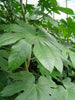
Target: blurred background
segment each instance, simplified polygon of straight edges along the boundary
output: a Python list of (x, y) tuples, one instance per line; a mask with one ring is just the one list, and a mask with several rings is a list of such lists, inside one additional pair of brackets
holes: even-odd
[[(67, 7), (73, 9), (74, 13), (75, 11), (75, 0), (57, 0), (58, 4), (59, 5), (63, 7)], [(63, 18), (66, 19), (67, 15), (61, 12), (61, 15), (55, 14), (54, 12), (53, 16), (55, 19), (59, 19)], [(29, 5), (30, 4), (34, 4), (36, 6), (38, 4), (38, 0), (28, 0)], [(26, 1), (27, 0), (23, 0), (24, 4)]]

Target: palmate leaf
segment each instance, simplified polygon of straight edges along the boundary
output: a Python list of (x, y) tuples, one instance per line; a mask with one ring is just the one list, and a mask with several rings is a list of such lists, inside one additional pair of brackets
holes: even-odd
[[(8, 63), (9, 67), (8, 65), (9, 71), (11, 69), (12, 70), (18, 68), (21, 64), (25, 63), (24, 62), (28, 57), (31, 51), (31, 45), (29, 45), (29, 44), (25, 42), (26, 41), (22, 39), (22, 40), (19, 41), (19, 42), (12, 46), (11, 52), (9, 58)], [(12, 68), (12, 66), (13, 66), (13, 67)]]
[(35, 55), (41, 63), (45, 68), (51, 71), (53, 70), (54, 66), (61, 72), (62, 72), (63, 68), (63, 64), (61, 59), (67, 59), (65, 57), (63, 58), (62, 54), (60, 50), (65, 49), (59, 44), (58, 43), (54, 37), (53, 37), (44, 30), (42, 29), (40, 29), (38, 35), (38, 36), (33, 37), (35, 36), (30, 36), (33, 38), (27, 37), (27, 39), (25, 39), (26, 41), (32, 44), (34, 44), (34, 48), (33, 51)]
[(59, 100), (64, 100), (62, 99), (67, 100), (74, 100), (75, 98), (75, 84), (69, 81), (71, 80), (67, 79), (66, 79), (62, 81), (62, 82), (64, 86), (64, 87), (59, 85), (57, 86), (51, 79), (47, 79), (47, 78), (42, 76), (38, 79), (36, 83), (35, 84), (35, 79), (33, 75), (31, 73), (22, 71), (23, 72), (11, 73), (10, 76), (13, 80), (14, 78), (14, 83), (11, 84), (5, 87), (1, 92), (1, 96), (3, 97), (7, 96), (11, 96), (17, 93), (18, 93), (18, 96), (14, 99), (17, 100), (22, 100), (20, 99), (25, 100), (58, 100), (59, 97)]
[[(75, 84), (71, 82), (69, 78), (65, 79), (62, 82), (64, 86), (64, 87), (61, 86), (60, 85), (58, 86), (52, 91), (52, 94), (51, 94), (52, 95), (51, 97), (50, 100), (58, 100), (59, 97), (59, 100), (75, 100)], [(65, 87), (65, 88), (64, 87)]]
[[(39, 0), (38, 6), (40, 6), (42, 11), (46, 10), (45, 9), (49, 12), (51, 13), (51, 8), (52, 10), (53, 11), (58, 12), (56, 11), (58, 10), (55, 11), (55, 9), (57, 5), (57, 1), (55, 0)], [(43, 6), (42, 7), (42, 5), (43, 5)]]
[[(16, 81), (10, 85), (5, 87), (3, 91), (1, 92), (2, 96), (11, 96), (17, 93), (19, 93), (19, 95), (15, 100), (22, 100), (20, 99), (25, 100), (47, 100), (45, 99), (50, 100), (51, 88), (52, 87), (56, 87), (55, 83), (50, 80), (49, 80), (46, 78), (41, 76), (38, 80), (38, 81), (35, 85), (35, 79), (33, 75), (31, 73), (27, 72), (17, 72), (19, 73), (15, 73), (13, 76), (13, 74), (11, 75)], [(21, 93), (19, 92), (23, 91), (23, 93)], [(17, 79), (14, 78), (15, 76), (16, 78)], [(22, 80), (21, 78), (22, 75)]]
[[(48, 45), (44, 43), (44, 45), (41, 43), (42, 42), (36, 41), (36, 43), (37, 45), (35, 45), (35, 47), (33, 51), (34, 51), (34, 53), (35, 55), (42, 64), (43, 66), (46, 66), (46, 69), (50, 70), (51, 71), (52, 71), (55, 65), (56, 68), (58, 69), (59, 71), (62, 72), (63, 69), (63, 64), (60, 57), (59, 57), (59, 55), (57, 54), (58, 57), (56, 57), (56, 55), (53, 54), (53, 52), (57, 52), (57, 51), (55, 51), (56, 49), (56, 48), (52, 50), (50, 47), (48, 47)], [(46, 62), (45, 62), (45, 59), (46, 59)], [(45, 59), (42, 58), (45, 58)], [(37, 49), (37, 48), (39, 48)], [(55, 50), (53, 51), (53, 50)], [(39, 50), (39, 51), (38, 50)]]
[[(27, 38), (25, 37), (28, 36), (29, 33), (35, 33), (36, 32), (34, 28), (35, 27), (33, 27), (30, 25), (28, 25), (21, 21), (18, 21), (19, 25), (18, 24), (14, 24), (4, 25), (0, 27), (0, 29), (6, 31), (4, 32), (8, 32), (9, 33), (4, 33), (0, 38), (0, 47), (5, 45), (12, 44), (19, 40), (23, 38)], [(11, 34), (11, 32), (12, 32), (12, 33)]]
[[(23, 55), (22, 56), (21, 55), (19, 55), (20, 56), (20, 59), (19, 58), (17, 59), (18, 56), (17, 56), (20, 53), (21, 54), (21, 51), (23, 52), (23, 50), (18, 48), (24, 48), (25, 49), (23, 46), (24, 45), (24, 42), (22, 44), (21, 41), (20, 42), (17, 42), (18, 41), (21, 40), (23, 38), (23, 41), (25, 41), (31, 45), (33, 45), (34, 44), (33, 52), (36, 57), (40, 62), (47, 70), (52, 71), (55, 66), (59, 71), (62, 72), (63, 69), (63, 61), (65, 60), (67, 62), (68, 54), (66, 53), (67, 51), (65, 50), (65, 47), (61, 45), (57, 42), (57, 40), (45, 30), (41, 28), (38, 30), (38, 32), (36, 33), (36, 29), (33, 26), (30, 25), (28, 25), (21, 21), (18, 21), (18, 24), (10, 24), (10, 25), (6, 25), (6, 26), (1, 27), (3, 29), (8, 32), (6, 36), (6, 33), (3, 34), (0, 38), (0, 46), (4, 46), (4, 45), (12, 44), (16, 42), (18, 43), (15, 45), (15, 48), (13, 49), (13, 51), (15, 50), (16, 51), (16, 53), (13, 52), (12, 54), (15, 55), (15, 59), (17, 59), (16, 61), (17, 61), (17, 63), (16, 62), (17, 66), (15, 65), (15, 62), (13, 62), (13, 60), (9, 61), (9, 66), (12, 66), (10, 67), (10, 70), (17, 68), (24, 62), (24, 60), (26, 60), (26, 59), (21, 60), (21, 57), (23, 56), (24, 57)], [(13, 59), (14, 56), (12, 56), (10, 55), (10, 57), (9, 58)], [(17, 45), (20, 45), (21, 47), (18, 47)], [(18, 49), (20, 50), (22, 50), (18, 52), (17, 50), (18, 50)], [(17, 54), (16, 56), (15, 54)], [(14, 63), (14, 65), (12, 63)], [(20, 43), (21, 43), (21, 46)], [(16, 25), (14, 26), (14, 25)], [(7, 36), (9, 36), (7, 37)], [(28, 50), (28, 49), (27, 49)], [(27, 58), (27, 57), (26, 57)], [(14, 60), (15, 61), (15, 60)]]

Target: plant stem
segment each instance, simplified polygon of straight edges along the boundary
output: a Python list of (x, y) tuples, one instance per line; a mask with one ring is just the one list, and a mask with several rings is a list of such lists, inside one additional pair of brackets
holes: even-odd
[(26, 10), (27, 4), (27, 0), (26, 1), (25, 9), (25, 13), (26, 15)]
[[(67, 2), (67, 0), (66, 1), (66, 9), (68, 7)], [(68, 15), (67, 13), (67, 17), (68, 19)]]
[(26, 60), (25, 62), (25, 71), (29, 71), (28, 69), (28, 65)]
[[(27, 2), (27, 0), (26, 1), (25, 13), (26, 14)], [(26, 18), (26, 23), (28, 23), (28, 20)]]
[(29, 71), (30, 62), (31, 60), (32, 49), (31, 47), (31, 51), (29, 55), (29, 56), (25, 62), (24, 69), (25, 71)]
[(27, 0), (26, 1), (26, 7), (27, 5)]
[(27, 65), (28, 63), (28, 68), (29, 68), (31, 57), (32, 52), (32, 48), (31, 47), (31, 52), (30, 52), (27, 62), (28, 62)]
[(26, 23), (26, 21), (25, 10), (24, 9), (22, 0), (20, 0), (20, 2), (22, 13), (24, 22)]
[(36, 58), (37, 57), (33, 57), (32, 59), (31, 57), (31, 60), (35, 60)]

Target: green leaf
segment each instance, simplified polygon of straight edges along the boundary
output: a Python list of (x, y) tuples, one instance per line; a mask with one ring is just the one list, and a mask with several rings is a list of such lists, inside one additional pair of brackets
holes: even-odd
[(2, 70), (7, 71), (8, 67), (8, 61), (7, 60), (9, 55), (8, 52), (2, 49), (0, 51), (0, 66)]
[[(54, 66), (55, 66), (61, 73), (63, 69), (63, 65), (61, 59), (56, 57), (54, 57), (56, 56), (52, 53), (56, 50), (52, 51), (52, 49), (50, 47), (45, 44), (40, 43), (42, 42), (36, 41), (37, 45), (37, 46), (34, 47), (34, 53), (35, 55), (41, 63), (45, 68), (51, 71), (53, 70)], [(40, 54), (40, 55), (39, 56), (39, 54)], [(58, 64), (58, 62), (59, 62), (59, 63)]]
[(38, 66), (37, 66), (39, 69), (43, 77), (44, 76), (50, 77), (50, 71), (45, 68), (42, 64), (38, 62)]
[(58, 100), (59, 97), (59, 100), (69, 100), (65, 97), (67, 96), (66, 90), (63, 88), (65, 87), (63, 87), (59, 85), (60, 86), (58, 86), (54, 89), (53, 89), (52, 93), (51, 100)]
[(51, 13), (51, 9), (53, 12), (55, 8), (56, 10), (57, 2), (56, 0), (39, 0), (39, 2), (38, 6), (40, 6), (42, 11), (46, 10), (45, 9), (49, 12)]
[(5, 34), (1, 35), (0, 40), (0, 47), (6, 45), (8, 45), (14, 43), (24, 37), (24, 35), (20, 33), (12, 33), (14, 34), (7, 33), (3, 33)]
[(8, 68), (9, 70), (13, 70), (19, 67), (20, 67), (21, 63), (22, 65), (28, 57), (31, 51), (31, 47), (28, 43), (24, 42), (26, 41), (22, 39), (22, 40), (19, 41), (19, 42), (12, 46), (11, 53), (8, 60), (8, 66), (9, 64)]
[(7, 71), (8, 67), (8, 61), (5, 59), (1, 57), (0, 58), (0, 65), (1, 69)]
[(2, 49), (1, 51), (0, 49), (0, 57), (3, 57), (8, 58), (9, 55), (8, 52)]
[(74, 15), (74, 13), (72, 9), (68, 8), (61, 7), (57, 7), (58, 10), (63, 12), (67, 14)]
[(27, 91), (26, 91), (22, 94), (18, 96), (15, 100), (21, 100), (19, 99), (26, 100), (24, 99), (29, 100), (47, 100), (45, 99), (50, 100), (50, 96), (49, 95), (51, 92), (50, 88), (51, 84), (50, 85), (48, 80), (47, 82), (47, 79), (44, 77), (40, 77), (37, 84), (33, 84), (32, 86), (27, 89)]
[[(32, 78), (34, 80), (35, 80), (33, 75), (30, 73), (26, 71), (21, 71), (16, 73), (12, 73), (10, 74), (10, 78), (11, 78), (17, 81), (21, 80), (21, 81), (25, 80), (25, 81), (29, 80), (28, 81)], [(32, 82), (32, 81), (31, 80), (31, 82)]]
[(75, 98), (75, 84), (71, 82), (72, 81), (68, 78), (64, 80), (63, 81), (63, 85), (64, 85), (66, 89), (66, 94), (67, 92), (66, 96), (66, 100), (74, 100)]
[(61, 55), (63, 55), (59, 52), (61, 51), (56, 47), (59, 45), (55, 39), (50, 35), (43, 30), (41, 29), (39, 30), (39, 34), (37, 37), (36, 35), (36, 39), (34, 43), (34, 47), (33, 51), (35, 55), (41, 63), (46, 69), (51, 71), (52, 73), (52, 71), (54, 67), (55, 66), (61, 73), (63, 69), (63, 64), (61, 59)]
[(49, 16), (48, 17), (47, 15), (46, 20), (50, 22), (53, 26), (58, 27), (58, 22), (56, 20)]
[[(22, 91), (23, 89), (24, 91), (24, 87), (27, 88), (24, 86), (30, 85), (35, 81), (34, 77), (31, 73), (27, 72), (20, 72), (13, 74), (14, 73), (10, 74), (11, 79), (12, 78), (15, 78), (16, 77), (15, 81), (16, 79), (16, 81), (10, 85), (6, 86), (2, 92), (1, 91), (2, 95), (3, 96), (11, 96)], [(22, 78), (22, 79), (21, 80), (21, 78)]]
[(8, 25), (2, 25), (0, 28), (2, 30), (10, 32), (12, 31), (13, 32), (25, 32), (24, 28), (19, 26), (18, 24), (10, 24)]
[[(8, 45), (8, 44), (11, 44), (14, 43), (19, 40), (23, 38), (25, 38), (31, 34), (35, 34), (36, 32), (35, 28), (33, 26), (26, 24), (23, 21), (19, 21), (17, 22), (18, 24), (9, 24), (9, 25), (4, 25), (0, 27), (1, 30), (4, 30), (7, 31), (8, 33), (5, 33), (0, 37), (0, 48), (1, 46)], [(19, 25), (18, 25), (19, 24)]]
[[(25, 77), (22, 81), (22, 79), (20, 80), (21, 77), (19, 79), (19, 76), (18, 77), (18, 81), (17, 81), (6, 87), (5, 87), (3, 91), (1, 92), (2, 96), (10, 96), (20, 92), (21, 91), (22, 91), (24, 92), (19, 94), (19, 96), (14, 100), (22, 100), (20, 99), (25, 100), (47, 100), (45, 99), (50, 100), (50, 95), (48, 94), (50, 94), (52, 90), (51, 89), (52, 86), (56, 87), (56, 85), (53, 85), (53, 82), (44, 77), (41, 77), (39, 78), (37, 83), (35, 84), (34, 78), (32, 74), (31, 76), (31, 74), (27, 72), (25, 73), (26, 72), (22, 72), (20, 73), (19, 71), (18, 74), (19, 75), (19, 72), (22, 77), (23, 74), (25, 75), (23, 77)], [(26, 74), (26, 77), (25, 76)]]
[[(9, 35), (5, 36), (5, 34), (0, 37), (0, 42), (1, 46), (6, 45), (13, 43), (14, 43), (19, 40), (23, 38), (24, 40), (25, 38), (25, 41), (31, 45), (34, 45), (33, 52), (36, 57), (43, 66), (48, 70), (52, 72), (52, 71), (54, 68), (55, 66), (62, 74), (63, 68), (63, 61), (67, 61), (68, 55), (66, 53), (65, 47), (58, 43), (56, 39), (45, 30), (46, 29), (39, 28), (37, 32), (36, 33), (36, 29), (33, 26), (25, 24), (24, 22), (20, 21), (16, 22), (19, 24), (14, 26), (14, 24), (7, 25), (8, 27), (9, 28), (5, 27), (7, 28), (2, 27), (8, 31), (8, 34), (11, 34), (8, 36)], [(17, 68), (23, 63), (22, 59), (19, 64), (19, 65), (15, 65), (16, 63), (16, 61), (14, 65), (15, 67), (12, 66), (13, 64), (8, 65), (13, 67), (11, 68)], [(11, 63), (13, 63), (13, 60), (11, 60)], [(9, 42), (8, 40), (9, 38)], [(14, 56), (14, 53), (13, 54)], [(18, 56), (18, 53), (17, 54)]]

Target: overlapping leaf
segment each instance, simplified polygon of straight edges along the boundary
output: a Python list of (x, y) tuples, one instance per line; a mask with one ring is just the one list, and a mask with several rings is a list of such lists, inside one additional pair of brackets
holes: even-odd
[[(33, 51), (35, 55), (43, 66), (50, 71), (52, 71), (55, 66), (61, 73), (63, 69), (63, 62), (64, 60), (67, 61), (67, 58), (68, 56), (66, 52), (65, 47), (59, 44), (53, 36), (48, 33), (47, 32), (47, 31), (41, 28), (39, 29), (37, 33), (36, 34), (36, 30), (33, 26), (25, 24), (24, 22), (20, 21), (19, 20), (18, 24), (12, 24), (1, 27), (3, 29), (8, 32), (6, 36), (6, 33), (0, 37), (0, 46), (2, 46), (14, 43), (19, 40), (23, 38), (23, 39), (31, 45), (35, 44), (34, 45)], [(18, 48), (20, 50), (22, 50), (22, 51), (19, 52), (22, 52), (23, 51), (21, 48), (25, 48), (23, 47), (24, 43), (24, 42), (22, 43), (20, 42), (22, 41), (18, 42), (15, 46), (14, 50), (15, 50), (18, 56), (18, 50), (17, 52)], [(14, 65), (10, 64), (13, 63), (13, 60), (11, 60), (11, 63), (9, 61), (9, 65), (11, 65), (11, 70), (15, 68), (17, 68), (20, 66), (15, 67), (16, 65), (12, 66)], [(22, 62), (21, 58), (21, 56), (20, 59), (17, 60), (17, 66), (18, 64), (19, 65), (22, 64), (25, 59)], [(11, 59), (13, 59), (11, 55), (10, 55), (9, 59), (11, 56)], [(15, 59), (17, 59), (17, 56), (15, 56)], [(20, 45), (21, 47), (18, 46), (17, 48), (17, 45)], [(13, 51), (13, 55), (15, 54)], [(20, 62), (20, 64), (19, 64), (19, 60)], [(20, 56), (22, 55), (19, 55), (19, 57)], [(21, 45), (19, 44), (21, 43)]]
[[(27, 72), (19, 72), (14, 74), (13, 75), (12, 73), (11, 78), (13, 78), (17, 81), (8, 86), (4, 88), (5, 89), (1, 92), (2, 96), (9, 96), (13, 95), (17, 93), (20, 93), (19, 96), (14, 100), (22, 100), (20, 99), (25, 100), (47, 100), (45, 99), (50, 100), (51, 87), (56, 87), (55, 83), (50, 80), (48, 80), (48, 79), (44, 77), (40, 77), (37, 83), (35, 85), (35, 79), (33, 75), (31, 73)], [(19, 92), (23, 91), (23, 93), (21, 93)]]
[(37, 83), (35, 83), (35, 79), (33, 75), (31, 73), (27, 72), (16, 72), (18, 73), (14, 73), (10, 74), (10, 76), (13, 80), (14, 78), (14, 83), (11, 84), (5, 87), (3, 91), (1, 92), (1, 96), (3, 97), (7, 96), (11, 96), (17, 93), (18, 93), (18, 96), (14, 99), (17, 100), (22, 100), (20, 99), (25, 100), (47, 100), (45, 99), (50, 100), (58, 100), (58, 98), (61, 100), (74, 100), (75, 98), (75, 84), (69, 81), (71, 80), (67, 79), (66, 79), (62, 81), (62, 82), (64, 86), (64, 87), (59, 85), (58, 87), (51, 79), (47, 79), (46, 77), (42, 77), (42, 75), (37, 81)]
[(63, 83), (66, 89), (66, 100), (74, 100), (75, 98), (75, 84), (71, 82), (72, 81), (68, 78), (64, 80), (63, 79)]
[[(53, 89), (52, 94), (51, 94), (52, 96), (51, 96), (51, 100), (58, 100), (59, 97), (59, 100), (74, 100), (75, 99), (75, 84), (70, 81), (70, 79), (65, 79), (65, 80), (63, 80), (63, 85), (64, 85), (64, 87), (61, 86), (58, 86), (55, 89)], [(65, 87), (65, 88), (64, 87)]]

